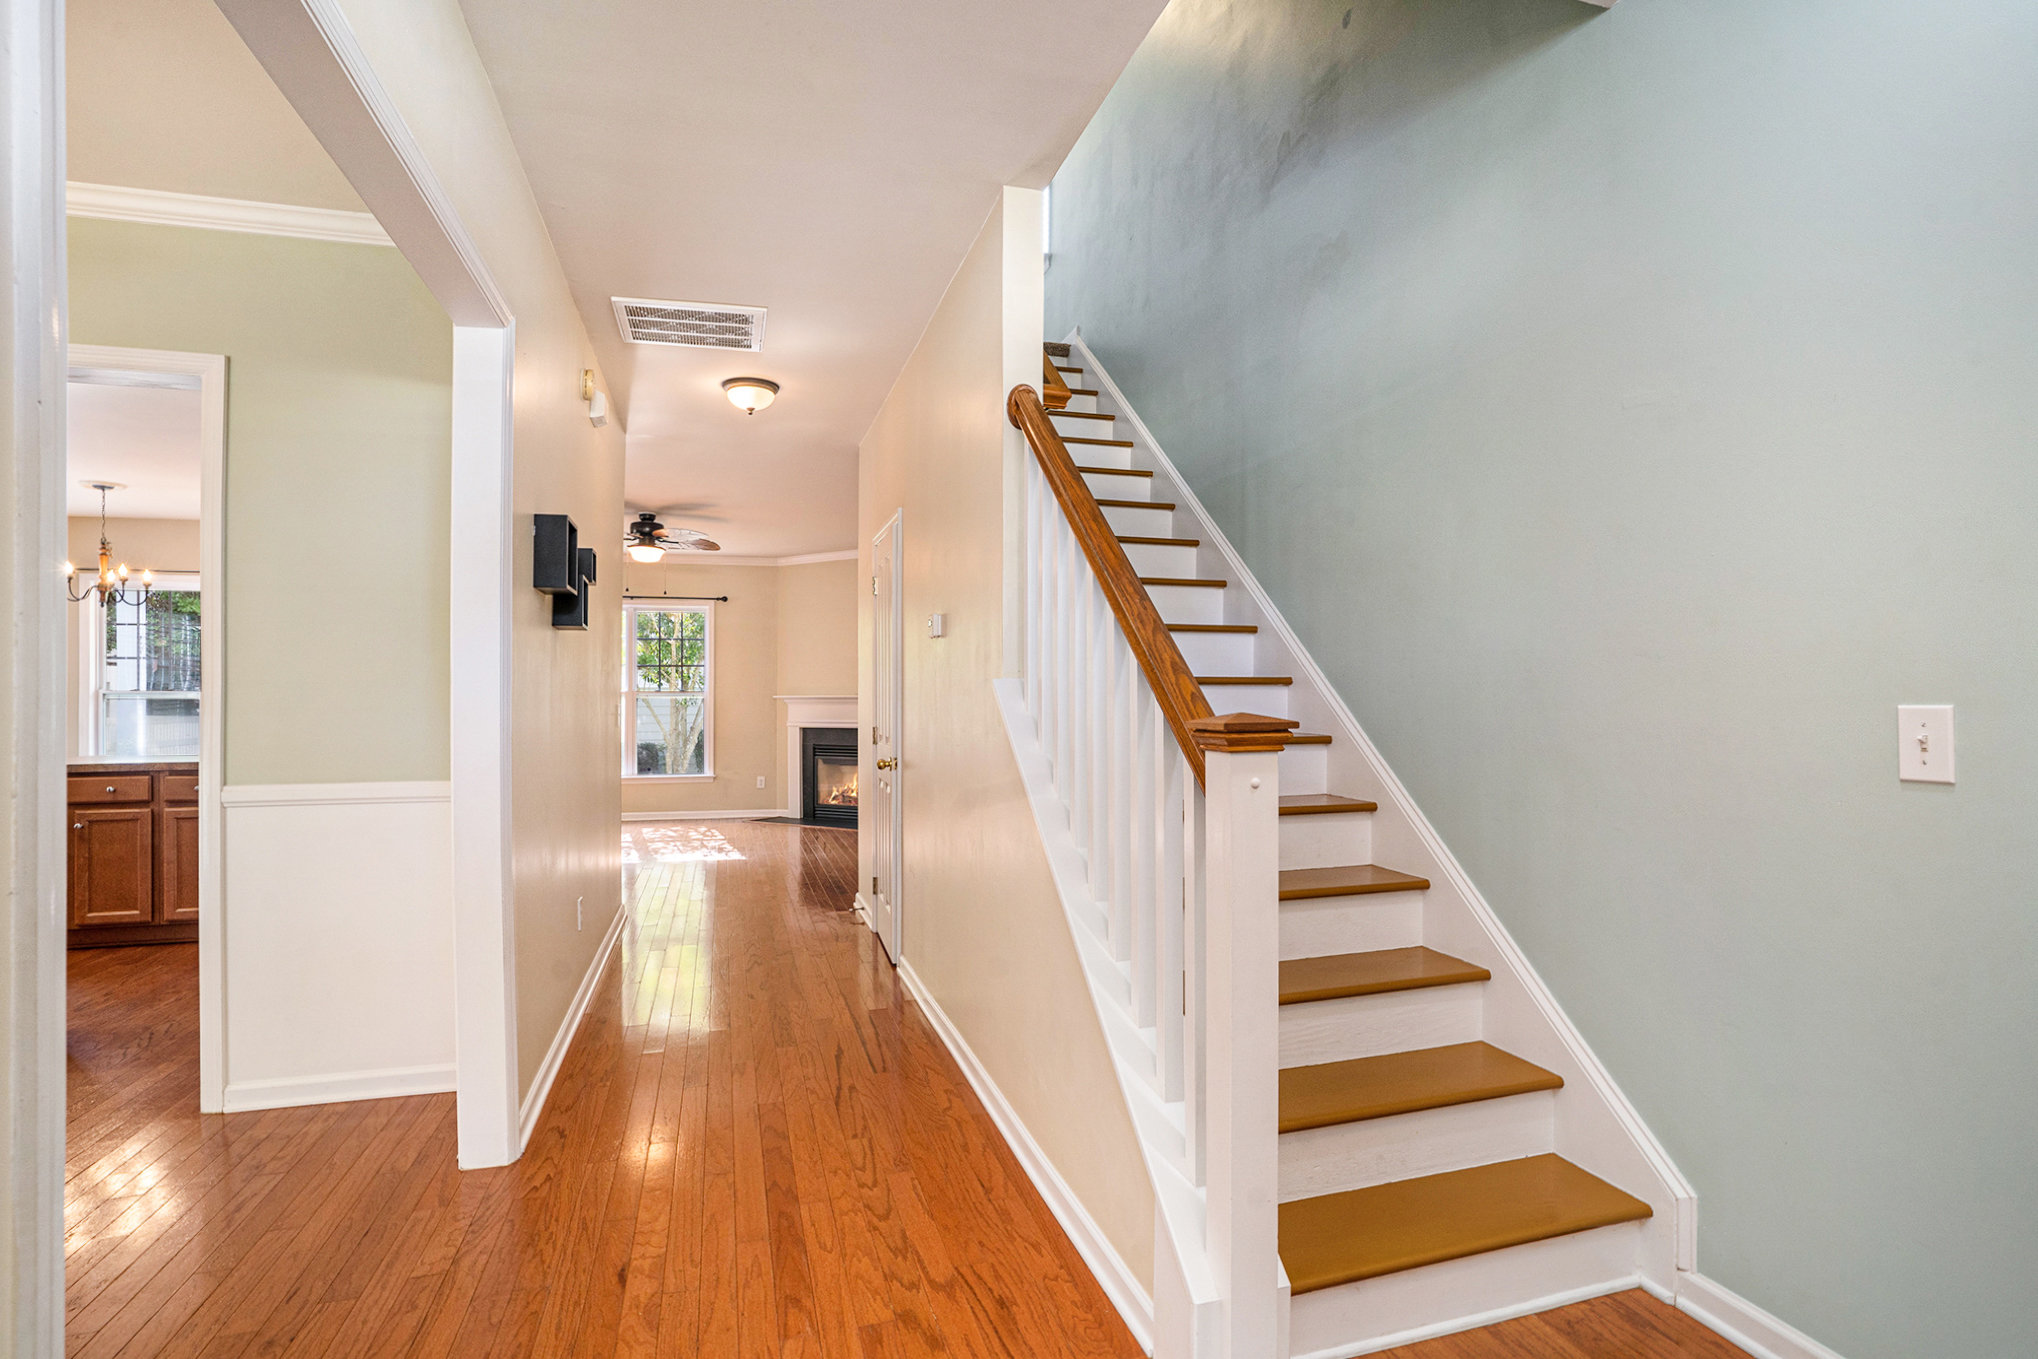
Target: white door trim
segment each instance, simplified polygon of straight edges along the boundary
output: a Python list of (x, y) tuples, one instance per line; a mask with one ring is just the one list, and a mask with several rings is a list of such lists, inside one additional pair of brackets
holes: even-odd
[[(886, 829), (890, 842), (888, 859), (891, 878), (885, 898), (889, 907), (889, 930), (880, 929), (874, 892), (868, 919), (895, 965), (903, 963), (903, 779), (904, 603), (902, 535), (903, 508), (898, 509), (871, 537), (874, 568), (879, 544), (890, 534), (891, 625), (890, 643), (893, 680), (889, 712), (876, 710), (882, 694), (876, 677), (885, 660), (872, 646), (872, 691), (875, 719), (887, 734), (894, 766), (890, 771), (891, 793)], [(876, 632), (876, 609), (873, 605), (873, 628)]]
[(74, 344), (68, 347), (69, 366), (91, 369), (196, 376), (200, 384), (200, 454), (199, 579), (204, 601), (200, 631), (199, 774), (199, 1006), (200, 1040), (199, 1109), (207, 1114), (224, 1111), (227, 1079), (225, 964), (226, 914), (222, 800), (226, 689), (225, 638), (229, 585), (225, 576), (225, 453), (228, 362), (225, 355), (135, 348)]
[(454, 323), (451, 554), (468, 566), (451, 585), (451, 667), (452, 883), (455, 947), (459, 1162), (465, 1168), (507, 1164), (519, 1155), (513, 868), (509, 857), (511, 616), (514, 531), (511, 494), (514, 315), (441, 181), (354, 34), (338, 0), (219, 0), (219, 7)]
[(7, 0), (0, 8), (0, 210), (6, 214), (0, 233), (0, 367), (5, 369), (0, 425), (4, 427), (10, 537), (0, 555), (0, 578), (13, 596), (6, 623), (4, 729), (0, 729), (0, 750), (12, 794), (0, 825), (6, 916), (0, 935), (0, 1003), (4, 1003), (7, 1100), (0, 1102), (0, 1122), (10, 1174), (0, 1196), (7, 1227), (8, 1264), (0, 1288), (0, 1345), (15, 1354), (62, 1355), (65, 1125), (65, 716), (65, 601), (60, 569), (65, 547), (65, 309), (62, 121), (64, 108), (61, 0)]

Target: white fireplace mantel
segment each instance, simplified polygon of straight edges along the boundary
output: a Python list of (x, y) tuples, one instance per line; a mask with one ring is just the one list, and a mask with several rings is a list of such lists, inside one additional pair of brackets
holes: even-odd
[(802, 766), (800, 728), (858, 728), (857, 695), (847, 695), (777, 695), (773, 697), (786, 705), (788, 734), (787, 748), (788, 770), (785, 784), (788, 816), (797, 817), (801, 814), (804, 771)]

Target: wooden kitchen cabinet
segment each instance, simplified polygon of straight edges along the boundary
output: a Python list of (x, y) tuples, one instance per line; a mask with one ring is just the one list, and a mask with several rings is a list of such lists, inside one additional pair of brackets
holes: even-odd
[(69, 780), (69, 920), (71, 947), (189, 941), (197, 938), (199, 825), (195, 763), (72, 765)]
[(153, 849), (154, 809), (146, 805), (135, 808), (81, 808), (73, 805), (71, 818), (70, 887), (70, 923), (72, 927), (152, 924), (155, 920), (154, 891), (156, 864)]

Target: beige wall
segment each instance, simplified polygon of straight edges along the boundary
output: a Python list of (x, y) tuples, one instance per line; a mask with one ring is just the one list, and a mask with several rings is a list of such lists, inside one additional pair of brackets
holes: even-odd
[[(145, 567), (157, 573), (176, 572), (196, 574), (199, 569), (199, 528), (197, 520), (107, 519), (106, 531), (117, 563), (125, 562), (137, 570)], [(84, 756), (80, 741), (80, 622), (85, 613), (85, 605), (73, 605), (66, 614), (66, 689), (64, 699), (66, 715), (67, 755)], [(95, 574), (101, 521), (96, 516), (67, 519), (68, 558), (85, 578)]]
[[(620, 908), (620, 761), (618, 755), (623, 432), (618, 424), (593, 429), (579, 395), (581, 372), (599, 365), (457, 0), (337, 0), (364, 53), (439, 180), (515, 319), (511, 709), (511, 840), (519, 1091), (527, 1094), (610, 922)], [(599, 555), (600, 576), (586, 633), (551, 628), (548, 599), (525, 587), (531, 578), (530, 516), (539, 512), (569, 514)]]
[(627, 566), (626, 589), (633, 596), (729, 596), (727, 603), (715, 602), (711, 653), (714, 693), (714, 778), (699, 780), (624, 780), (623, 811), (631, 813), (784, 809), (789, 806), (786, 711), (776, 695), (853, 695), (856, 691), (857, 562), (847, 560), (782, 566), (717, 566), (691, 563)]
[(88, 219), (70, 221), (70, 339), (76, 343), (225, 354), (229, 363), (224, 531), (229, 592), (226, 616), (225, 783), (248, 784), (445, 780), (448, 775), (448, 550), (451, 327), (445, 315), (398, 253), (388, 248)]
[[(860, 528), (865, 545), (895, 510), (903, 510), (904, 716), (899, 750), (904, 848), (901, 900), (904, 957), (959, 1029), (1035, 1138), (1136, 1275), (1152, 1278), (1154, 1204), (1150, 1184), (991, 689), (1003, 659), (1006, 320), (1008, 289), (1031, 314), (1032, 373), (1039, 368), (1039, 195), (1010, 192), (975, 244), (861, 447)], [(870, 595), (859, 590), (861, 665), (870, 663)], [(931, 640), (919, 621), (932, 612), (946, 613), (946, 636)], [(865, 829), (861, 876), (871, 872), (869, 834)], [(874, 717), (866, 682), (860, 720)]]

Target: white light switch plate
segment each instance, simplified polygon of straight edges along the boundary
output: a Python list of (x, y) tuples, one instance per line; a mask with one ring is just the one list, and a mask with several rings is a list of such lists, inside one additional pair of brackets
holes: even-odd
[(1951, 784), (1955, 782), (1953, 714), (1952, 705), (1903, 705), (1898, 707), (1899, 775), (1901, 781)]

